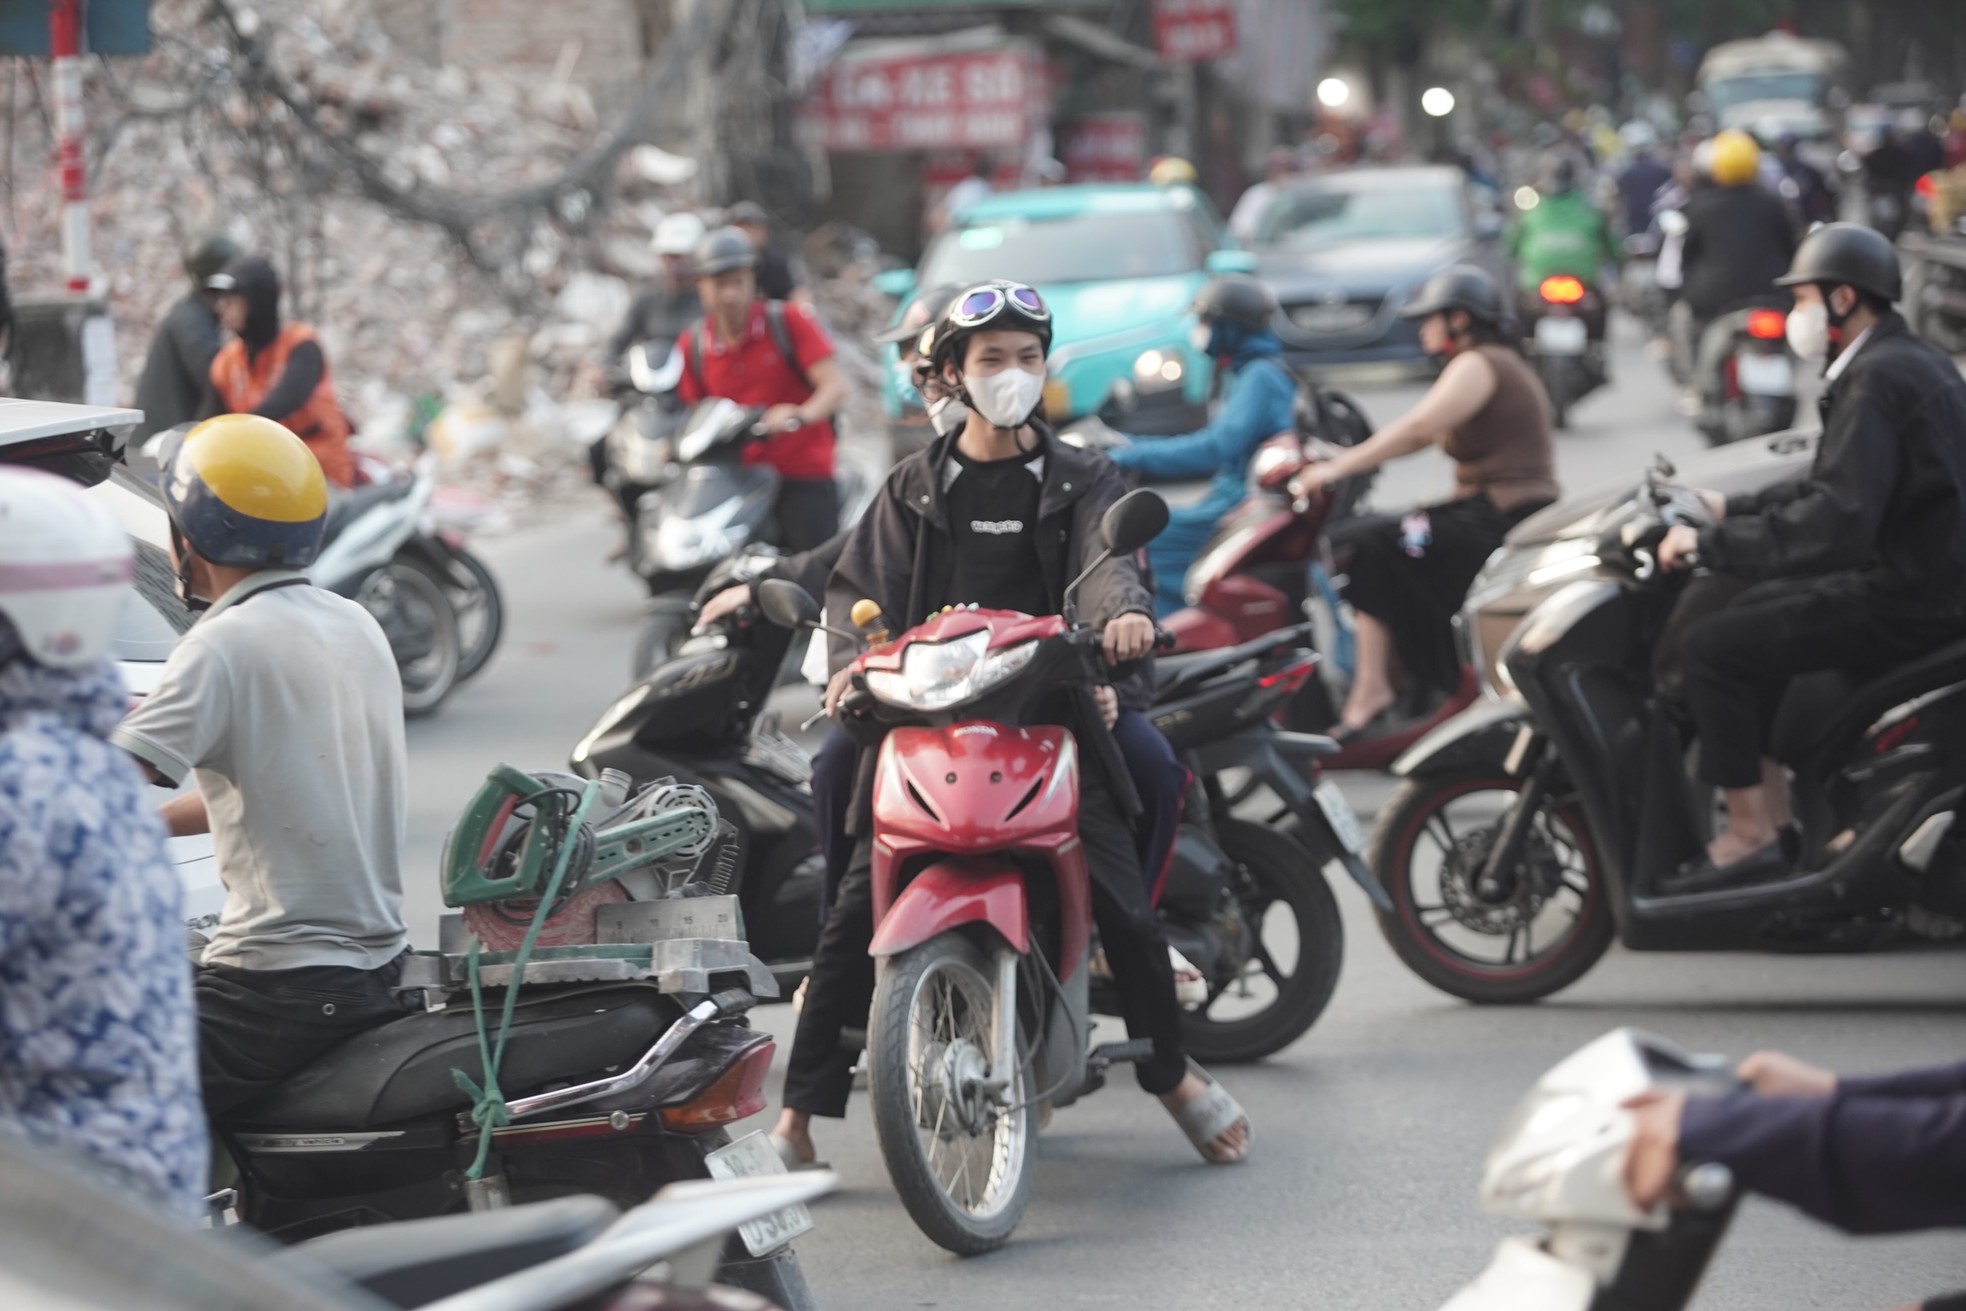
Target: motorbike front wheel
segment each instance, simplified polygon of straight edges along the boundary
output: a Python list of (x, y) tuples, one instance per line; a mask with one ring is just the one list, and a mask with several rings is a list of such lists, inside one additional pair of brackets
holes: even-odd
[(445, 590), (423, 568), (398, 560), (372, 573), (359, 587), (355, 599), (371, 612), (381, 626), (399, 666), (405, 717), (420, 717), (434, 712), (455, 686), (462, 658), (456, 616)]
[(1502, 773), (1476, 770), (1408, 779), (1380, 810), (1368, 859), (1394, 905), (1378, 916), (1383, 934), (1402, 961), (1423, 980), (1450, 994), (1478, 1004), (1519, 1004), (1547, 997), (1581, 978), (1607, 950), (1615, 932), (1609, 897), (1592, 837), (1581, 811), (1569, 797), (1545, 797), (1533, 818), (1516, 869), (1502, 871), (1502, 886), (1485, 894), (1478, 886), (1480, 873), (1525, 780)]
[(1571, 372), (1568, 359), (1544, 354), (1539, 357), (1539, 370), (1550, 403), (1552, 424), (1555, 429), (1561, 430), (1568, 427), (1569, 410), (1572, 399)]
[(1204, 1063), (1232, 1063), (1258, 1060), (1287, 1046), (1312, 1027), (1334, 994), (1343, 958), (1344, 936), (1339, 909), (1318, 861), (1308, 859), (1301, 844), (1257, 824), (1227, 820), (1219, 825), (1218, 838), (1225, 855), (1237, 866), (1242, 917), (1252, 937), (1248, 962), (1235, 979), (1214, 981), (1208, 1001), (1183, 1013), (1183, 1036), (1188, 1053)]
[(1037, 1141), (1035, 1072), (1031, 1061), (1021, 1059), (1008, 1087), (998, 1096), (983, 1086), (989, 1072), (995, 985), (989, 960), (973, 942), (955, 933), (944, 933), (883, 963), (871, 1010), (868, 1051), (873, 1119), (884, 1160), (904, 1207), (923, 1233), (939, 1246), (963, 1256), (984, 1253), (1007, 1243), (1027, 1204)]

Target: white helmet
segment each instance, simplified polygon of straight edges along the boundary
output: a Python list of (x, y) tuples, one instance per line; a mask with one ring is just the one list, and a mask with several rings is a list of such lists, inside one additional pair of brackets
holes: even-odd
[(36, 470), (0, 467), (0, 616), (12, 626), (22, 652), (44, 667), (72, 670), (86, 668), (104, 658), (134, 574), (130, 540), (108, 509), (77, 485), (61, 477)]
[(1713, 175), (1716, 150), (1715, 138), (1709, 137), (1697, 143), (1692, 154), (1691, 165), (1696, 176), (1710, 179)]
[(1633, 152), (1649, 150), (1657, 145), (1659, 137), (1656, 129), (1649, 121), (1642, 119), (1633, 119), (1625, 124), (1620, 131), (1620, 137), (1625, 148)]
[(659, 220), (653, 231), (652, 248), (657, 254), (691, 256), (707, 232), (706, 224), (698, 215), (690, 212), (669, 213)]

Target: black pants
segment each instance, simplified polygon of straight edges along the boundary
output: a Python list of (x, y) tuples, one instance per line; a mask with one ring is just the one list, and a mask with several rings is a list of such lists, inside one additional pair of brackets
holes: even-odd
[(1331, 533), (1335, 563), (1346, 579), (1342, 595), (1359, 612), (1373, 616), (1387, 626), (1399, 661), (1412, 683), (1452, 694), (1461, 683), (1461, 663), (1451, 625), (1477, 573), (1511, 528), (1547, 502), (1532, 502), (1503, 513), (1481, 494), (1399, 515), (1368, 515), (1337, 526)]
[(1810, 579), (1780, 580), (1749, 587), (1726, 605), (1687, 624), (1680, 644), (1685, 698), (1698, 731), (1703, 776), (1718, 788), (1744, 788), (1758, 785), (1775, 717), (1790, 680), (1801, 673), (1843, 669), (1860, 678), (1875, 676), (1966, 635), (1966, 619), (1881, 592), (1850, 574)]
[(780, 484), (776, 510), (781, 547), (788, 553), (808, 551), (821, 545), (839, 532), (839, 511), (837, 485), (830, 479), (787, 479)]
[[(1136, 1077), (1143, 1090), (1158, 1095), (1174, 1090), (1187, 1068), (1167, 941), (1148, 899), (1133, 838), (1108, 793), (1084, 779), (1081, 794), (1080, 831), (1091, 879), (1094, 918), (1120, 993), (1129, 1037), (1153, 1040), (1153, 1058), (1136, 1064)], [(866, 1024), (875, 985), (875, 961), (867, 954), (873, 935), (870, 843), (863, 839), (837, 892), (821, 934), (788, 1065), (784, 1096), (786, 1108), (833, 1118), (844, 1117), (851, 1089), (851, 1069), (856, 1053), (842, 1034)]]
[(194, 994), (198, 1013), (200, 1076), (207, 1113), (216, 1120), (249, 1101), (353, 1035), (409, 1013), (392, 991), (403, 973), (401, 957), (373, 970), (329, 966), (263, 971), (219, 965), (202, 966), (196, 971)]

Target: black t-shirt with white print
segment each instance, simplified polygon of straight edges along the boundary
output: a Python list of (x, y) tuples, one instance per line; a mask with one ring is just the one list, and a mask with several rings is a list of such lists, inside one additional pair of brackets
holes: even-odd
[(945, 505), (955, 540), (955, 567), (942, 604), (1013, 610), (1031, 614), (1049, 614), (1051, 606), (1036, 544), (1044, 465), (1042, 452), (1026, 453), (995, 461), (974, 461), (956, 450), (945, 468)]

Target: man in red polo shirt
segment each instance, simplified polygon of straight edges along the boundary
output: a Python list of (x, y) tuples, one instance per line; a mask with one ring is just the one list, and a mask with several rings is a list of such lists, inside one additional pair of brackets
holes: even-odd
[(682, 339), (685, 367), (677, 394), (689, 404), (715, 396), (766, 409), (761, 424), (766, 436), (746, 449), (745, 463), (771, 465), (784, 478), (778, 496), (779, 545), (790, 552), (810, 550), (838, 532), (838, 503), (834, 477), (836, 439), (832, 419), (846, 397), (846, 387), (829, 339), (806, 305), (762, 300), (757, 293), (755, 248), (740, 230), (728, 226), (708, 234), (696, 249), (695, 262), (699, 296), (707, 317)]

